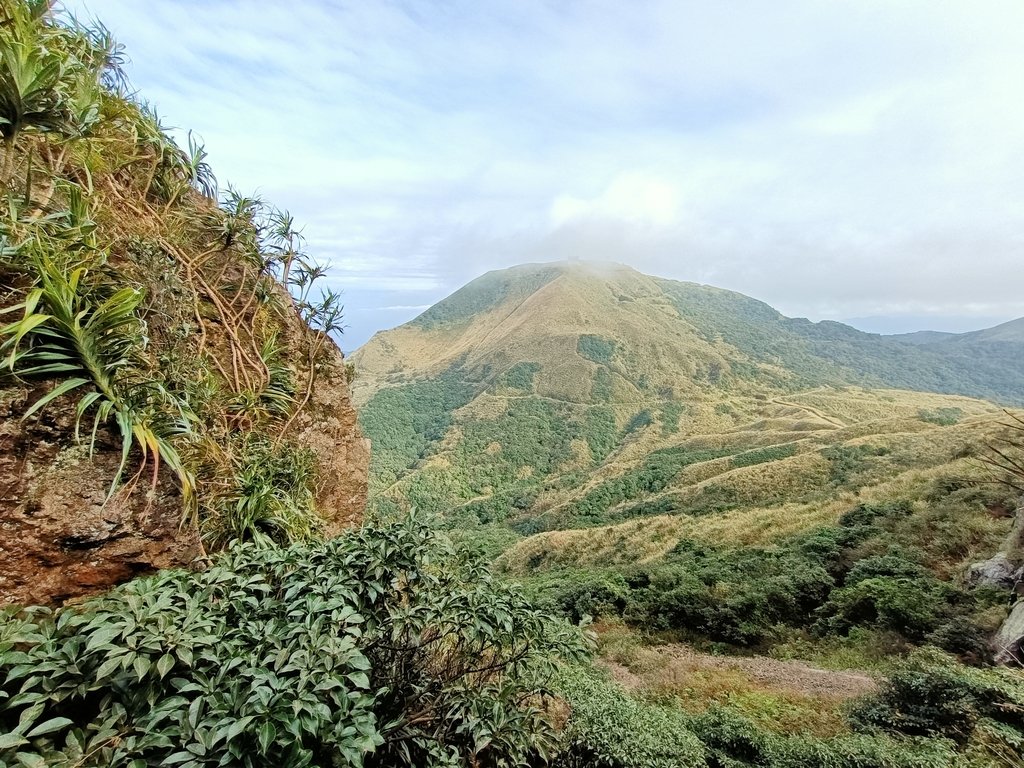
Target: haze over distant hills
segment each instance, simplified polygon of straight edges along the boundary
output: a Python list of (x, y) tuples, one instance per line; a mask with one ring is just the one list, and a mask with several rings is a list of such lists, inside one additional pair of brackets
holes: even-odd
[(899, 315), (876, 315), (846, 318), (839, 321), (865, 332), (891, 336), (906, 335), (919, 332), (934, 332), (950, 334), (959, 334), (995, 326), (1005, 322), (1011, 318), (1004, 316), (993, 316), (917, 315), (901, 314)]

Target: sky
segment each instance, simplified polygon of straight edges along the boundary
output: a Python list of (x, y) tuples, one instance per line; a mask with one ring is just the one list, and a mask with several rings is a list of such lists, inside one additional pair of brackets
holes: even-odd
[(128, 49), (130, 80), (168, 125), (200, 135), (221, 185), (256, 193), (296, 216), (315, 258), (330, 266), (330, 282), (345, 293), (347, 327), (341, 346), (351, 352), (377, 330), (398, 325), (487, 270), (528, 262), (575, 258), (626, 263), (648, 274), (717, 285), (765, 300), (788, 316), (848, 320), (871, 332), (975, 329), (1024, 315), (1024, 4), (1017, 0), (633, 0), (291, 0), (65, 0), (69, 11), (100, 19)]

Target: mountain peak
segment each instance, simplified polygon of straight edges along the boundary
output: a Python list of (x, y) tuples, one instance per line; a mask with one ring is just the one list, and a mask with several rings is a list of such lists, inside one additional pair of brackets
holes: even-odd
[(448, 373), (480, 390), (501, 385), (510, 370), (525, 365), (531, 370), (530, 393), (580, 403), (645, 400), (654, 397), (704, 396), (710, 388), (738, 392), (788, 392), (799, 388), (824, 385), (883, 386), (986, 397), (1007, 402), (1024, 402), (1024, 356), (1004, 355), (981, 366), (970, 353), (973, 341), (1013, 340), (1021, 329), (1014, 323), (958, 339), (959, 344), (910, 344), (865, 333), (840, 323), (788, 318), (763, 302), (735, 292), (709, 286), (648, 276), (626, 265), (605, 262), (563, 261), (527, 264), (491, 271), (473, 280), (407, 324), (379, 334), (352, 356), (359, 373), (354, 389), (359, 403), (382, 385)]

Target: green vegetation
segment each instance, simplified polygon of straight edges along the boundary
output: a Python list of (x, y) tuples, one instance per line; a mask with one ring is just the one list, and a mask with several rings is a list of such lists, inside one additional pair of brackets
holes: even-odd
[[(78, 421), (94, 408), (89, 444), (92, 452), (100, 425), (113, 416), (122, 435), (122, 457), (110, 493), (116, 489), (134, 446), (141, 451), (144, 464), (151, 454), (154, 465), (162, 461), (176, 473), (187, 503), (193, 502), (194, 477), (184, 465), (172, 438), (189, 429), (184, 411), (158, 382), (149, 381), (143, 352), (146, 342), (144, 328), (137, 311), (143, 295), (130, 287), (116, 290), (105, 281), (90, 279), (88, 267), (54, 263), (63, 244), (45, 241), (45, 235), (37, 235), (29, 247), (21, 245), (27, 274), (35, 286), (28, 290), (24, 301), (3, 311), (23, 313), (21, 320), (0, 328), (0, 353), (6, 353), (4, 367), (21, 378), (60, 377), (62, 382), (37, 400), (22, 416), (27, 418), (66, 393), (86, 388), (75, 408)], [(71, 206), (81, 212), (85, 204), (76, 188)], [(87, 222), (71, 221), (70, 226), (79, 231)]]
[(507, 270), (492, 271), (479, 278), (421, 314), (410, 323), (414, 326), (430, 330), (470, 322), (477, 314), (509, 301), (523, 300), (561, 275), (557, 265), (526, 265)]
[(949, 407), (950, 408), (922, 409), (919, 412), (919, 418), (923, 421), (941, 426), (951, 426), (959, 422), (963, 415), (963, 411), (959, 408)]
[(679, 432), (679, 421), (681, 417), (687, 410), (685, 405), (679, 402), (671, 401), (663, 404), (660, 410), (660, 416), (662, 436), (666, 437)]
[[(130, 92), (121, 69), (124, 53), (101, 26), (88, 27), (51, 11), (49, 2), (8, 2), (0, 12), (0, 132), (3, 136), (0, 274), (6, 291), (0, 299), (3, 391), (25, 389), (35, 398), (18, 416), (32, 428), (49, 408), (73, 411), (76, 439), (83, 440), (90, 454), (109, 451), (110, 437), (119, 438), (119, 465), (111, 478), (110, 495), (135, 493), (143, 476), (151, 478), (146, 492), (181, 497), (184, 525), (197, 525), (209, 547), (270, 536), (284, 542), (307, 537), (319, 527), (311, 485), (315, 467), (301, 473), (262, 469), (266, 483), (276, 488), (261, 500), (239, 498), (240, 488), (257, 489), (250, 476), (253, 445), (273, 443), (275, 456), (303, 454), (295, 445), (296, 419), (310, 408), (315, 382), (326, 364), (330, 334), (341, 331), (342, 308), (337, 293), (317, 289), (325, 272), (308, 257), (290, 216), (230, 190), (217, 201), (217, 185), (201, 145), (190, 136), (187, 149), (176, 146), (150, 109)], [(282, 495), (291, 501), (285, 525), (280, 504), (265, 501)], [(171, 470), (174, 482), (161, 484), (161, 467)]]
[(964, 343), (960, 338), (922, 345), (895, 341), (864, 333), (840, 323), (786, 318), (764, 303), (737, 293), (707, 286), (664, 280), (657, 281), (679, 312), (708, 342), (720, 337), (750, 359), (765, 364), (780, 365), (795, 375), (791, 380), (779, 379), (775, 373), (763, 367), (732, 366), (734, 371), (746, 379), (753, 376), (764, 383), (799, 389), (822, 384), (854, 383), (869, 386), (886, 386), (937, 392), (956, 393), (1015, 403), (1024, 402), (1024, 359), (1020, 358), (1020, 348), (1014, 343)]
[(795, 455), (798, 446), (794, 443), (786, 444), (757, 449), (735, 455), (732, 459), (733, 467), (746, 467), (784, 459)]
[(528, 606), (514, 586), (494, 581), (478, 561), (466, 560), (416, 519), (364, 529), (333, 541), (286, 549), (237, 546), (202, 573), (169, 571), (125, 585), (105, 596), (55, 612), (34, 609), (3, 615), (0, 629), (0, 765), (107, 767), (151, 765), (214, 766), (449, 766), (455, 764), (517, 765), (553, 750), (556, 737), (538, 704), (559, 659), (580, 660), (583, 650), (581, 634)]
[(607, 368), (601, 367), (596, 370), (594, 374), (590, 395), (592, 400), (596, 403), (607, 403), (612, 400), (613, 392), (613, 384), (612, 375)]
[[(417, 318), (409, 336), (461, 350), (461, 334), (483, 312), (494, 322), (533, 297), (546, 337), (501, 339), (505, 349), (530, 348), (532, 360), (452, 354), (423, 371), (388, 371), (387, 386), (372, 388), (360, 418), (374, 445), (375, 524), (326, 543), (315, 504), (324, 469), (295, 426), (320, 417), (311, 404), (343, 312), (336, 293), (313, 293), (325, 271), (309, 259), (291, 216), (231, 190), (221, 197), (201, 144), (174, 145), (150, 110), (127, 93), (119, 49), (104, 31), (57, 19), (44, 2), (16, 2), (0, 10), (0, 177), (6, 204), (0, 222), (2, 387), (28, 397), (19, 414), (28, 424), (63, 408), (87, 451), (115, 451), (111, 493), (130, 494), (148, 473), (150, 493), (180, 494), (185, 525), (195, 525), (212, 554), (205, 571), (167, 571), (55, 610), (10, 607), (0, 617), (0, 768), (143, 766), (606, 766), (610, 768), (1017, 765), (1024, 742), (1024, 687), (1018, 672), (988, 669), (988, 637), (1005, 612), (1006, 591), (959, 581), (964, 565), (1002, 543), (1020, 484), (1019, 441), (989, 442), (991, 465), (1011, 475), (1007, 485), (977, 486), (938, 469), (984, 451), (986, 406), (961, 399), (830, 390), (826, 385), (885, 384), (1023, 398), (1017, 341), (985, 342), (974, 365), (946, 339), (914, 346), (878, 339), (838, 324), (792, 320), (738, 294), (631, 275), (606, 277), (551, 264), (490, 273)], [(888, 675), (873, 693), (845, 708), (724, 681), (716, 695), (697, 676), (627, 691), (587, 666), (583, 624), (590, 616), (620, 627), (642, 651), (645, 639), (683, 640), (716, 653), (806, 654), (841, 665), (855, 660)], [(529, 580), (522, 587), (490, 574), (484, 563), (542, 529), (573, 557), (570, 526), (607, 559), (590, 568), (551, 569), (542, 547), (524, 559)], [(557, 281), (615, 302), (583, 310), (581, 328), (548, 328), (543, 315)], [(403, 507), (440, 513), (458, 547)], [(637, 350), (622, 344), (647, 333)], [(372, 365), (360, 374), (380, 385)]]
[(540, 364), (532, 362), (520, 362), (513, 366), (503, 375), (502, 380), (503, 385), (510, 388), (520, 390), (524, 392), (531, 392), (533, 388), (533, 382), (535, 374), (541, 370)]
[(451, 423), (451, 412), (469, 401), (474, 392), (472, 386), (460, 380), (458, 369), (452, 369), (435, 381), (420, 381), (381, 390), (360, 412), (360, 422), (365, 433), (373, 442), (372, 470), (375, 481), (382, 486), (389, 485), (418, 460), (427, 455), (432, 444), (441, 439)]
[(875, 462), (870, 461), (874, 457), (882, 457), (890, 454), (887, 448), (863, 444), (848, 446), (830, 446), (821, 450), (821, 455), (830, 462), (830, 480), (836, 486), (857, 485), (864, 475), (875, 468)]
[(1024, 679), (1019, 672), (1003, 669), (980, 669), (965, 667), (947, 656), (934, 652), (919, 652), (897, 668), (876, 695), (858, 703), (851, 713), (851, 718), (861, 729), (913, 736), (951, 739), (966, 755), (973, 765), (1018, 766), (1024, 745)]
[(701, 743), (691, 730), (683, 713), (670, 707), (646, 706), (624, 694), (617, 686), (600, 678), (591, 670), (577, 668), (566, 671), (557, 682), (557, 689), (571, 707), (571, 714), (566, 731), (562, 736), (563, 746), (554, 763), (556, 767), (570, 768), (592, 765), (613, 766), (617, 768), (686, 768), (706, 765)]
[[(696, 450), (685, 447), (659, 449), (645, 457), (639, 467), (602, 483), (589, 491), (579, 500), (560, 511), (559, 527), (580, 527), (602, 524), (620, 517), (609, 511), (620, 504), (664, 490), (684, 467), (728, 455), (728, 450)], [(635, 514), (645, 514), (639, 508)]]
[(583, 431), (586, 440), (592, 452), (592, 458), (595, 463), (600, 463), (611, 453), (617, 442), (617, 434), (615, 414), (610, 408), (598, 406), (587, 410)]
[(771, 547), (719, 547), (685, 540), (654, 564), (621, 568), (559, 571), (533, 577), (528, 583), (536, 601), (578, 622), (585, 616), (621, 617), (637, 627), (677, 632), (696, 640), (704, 639), (744, 647), (765, 647), (790, 637), (795, 629), (817, 637), (845, 636), (856, 628), (892, 633), (907, 645), (929, 642), (975, 662), (989, 655), (984, 640), (992, 610), (1006, 598), (997, 591), (967, 589), (944, 579), (933, 570), (947, 557), (946, 552), (963, 545), (951, 540), (971, 537), (969, 532), (948, 529), (958, 512), (957, 502), (937, 503), (926, 523), (907, 504), (859, 505), (844, 515), (837, 526), (822, 527), (791, 538)]
[(583, 357), (600, 365), (609, 366), (611, 362), (616, 349), (616, 343), (612, 340), (589, 334), (583, 334), (578, 338), (577, 351)]

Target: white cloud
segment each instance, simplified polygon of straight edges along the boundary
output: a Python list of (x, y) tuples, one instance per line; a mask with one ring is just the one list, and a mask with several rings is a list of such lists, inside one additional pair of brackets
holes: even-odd
[(545, 1), (303, 0), (285, 4), (240, 0), (67, 0), (70, 7), (91, 9), (130, 47), (133, 80), (171, 123), (202, 134), (219, 176), (293, 211), (353, 306), (409, 306), (411, 313), (487, 268), (572, 255), (622, 261), (656, 274), (719, 284), (755, 295), (792, 314), (829, 317), (892, 313), (1011, 316), (1024, 313), (1024, 239), (1024, 102), (1019, 97), (1024, 7), (1018, 0), (834, 0), (784, 0), (779, 3), (581, 0), (569, 4)]

